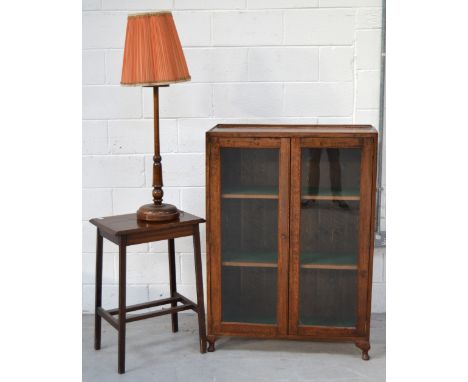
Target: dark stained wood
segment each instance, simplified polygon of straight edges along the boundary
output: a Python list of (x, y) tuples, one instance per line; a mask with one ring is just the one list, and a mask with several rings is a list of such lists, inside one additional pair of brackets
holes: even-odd
[(144, 205), (139, 208), (137, 212), (137, 218), (142, 221), (151, 222), (157, 222), (172, 221), (178, 218), (180, 212), (174, 205), (162, 203), (164, 193), (162, 187), (163, 187), (162, 164), (161, 164), (159, 128), (159, 103), (158, 86), (153, 86), (153, 99), (154, 121), (154, 144), (153, 167), (153, 178), (152, 183), (153, 189), (152, 193), (153, 199), (153, 203)]
[[(143, 303), (126, 306), (125, 312), (129, 312), (150, 308), (168, 304), (171, 303), (180, 301), (184, 301), (185, 298), (182, 296), (177, 296), (173, 297), (162, 299), (147, 302)], [(116, 309), (108, 309), (105, 311), (111, 315), (119, 314), (119, 308), (114, 308)], [(189, 302), (187, 302), (191, 304), (193, 303)], [(192, 305), (196, 306), (196, 304)]]
[[(207, 245), (208, 313), (208, 351), (214, 351), (217, 338), (224, 336), (301, 339), (354, 342), (363, 351), (363, 359), (368, 359), (372, 271), (373, 241), (373, 218), (375, 206), (376, 156), (377, 131), (370, 125), (231, 125), (221, 124), (207, 132), (206, 139)], [(359, 148), (361, 155), (358, 165), (348, 162), (344, 163), (343, 194), (305, 194), (301, 201), (303, 173), (301, 151), (309, 148), (328, 150)], [(250, 263), (245, 259), (238, 261), (234, 259), (221, 260), (222, 251), (230, 250), (230, 241), (240, 229), (239, 222), (231, 219), (223, 237), (223, 212), (232, 215), (237, 208), (244, 217), (240, 220), (247, 226), (241, 238), (255, 248), (249, 236), (253, 231), (257, 240), (264, 241), (263, 235), (268, 232), (272, 242), (278, 240), (277, 285), (275, 300), (270, 301), (271, 291), (258, 284), (262, 278), (247, 278), (247, 269), (274, 269), (271, 262)], [(253, 294), (259, 292), (268, 306), (276, 305), (276, 323), (244, 322), (222, 320), (223, 296), (232, 299), (240, 285), (231, 291), (223, 291), (223, 269), (236, 268), (243, 269), (243, 289), (248, 284)], [(301, 264), (301, 232), (307, 237), (314, 237), (306, 251), (320, 251), (320, 244), (319, 225), (324, 219), (335, 226), (335, 236), (343, 238), (333, 243), (333, 252), (346, 251), (346, 246), (357, 249), (357, 263), (329, 264), (313, 263)], [(237, 167), (227, 168), (221, 157), (221, 150), (226, 148), (251, 149), (280, 148), (278, 191), (261, 192), (261, 186), (272, 186), (271, 170), (258, 162), (248, 166), (239, 158)], [(261, 212), (261, 204), (270, 201), (277, 204), (277, 236), (268, 228), (275, 219), (269, 215)], [(242, 181), (241, 172), (250, 179), (247, 183), (259, 186), (258, 191), (237, 190), (233, 185)], [(302, 325), (300, 319), (302, 309), (309, 309), (314, 325)], [(312, 203), (310, 208), (320, 205), (323, 210), (311, 211), (306, 207), (301, 218), (301, 203)], [(338, 281), (342, 288), (327, 290), (324, 285), (328, 282), (332, 285)], [(306, 280), (301, 291), (301, 272), (314, 276)], [(254, 317), (258, 308), (254, 304), (247, 316)], [(233, 272), (224, 275), (232, 279), (231, 286), (237, 282)], [(311, 306), (301, 306), (301, 300), (311, 301)], [(225, 192), (221, 187), (227, 183), (231, 185)], [(334, 326), (329, 326), (327, 320), (335, 320)], [(345, 193), (344, 186), (350, 187), (351, 193)], [(357, 240), (353, 235), (352, 226), (356, 229)], [(357, 187), (361, 190), (353, 194), (352, 189)], [(322, 314), (326, 327), (319, 321)], [(254, 169), (263, 167), (263, 174)], [(253, 200), (256, 204), (248, 205), (248, 200)], [(345, 215), (339, 208), (348, 210)]]
[(119, 325), (118, 330), (118, 373), (121, 374), (125, 373), (125, 349), (126, 327), (126, 241), (124, 237), (120, 242), (119, 249), (119, 292), (118, 303), (119, 307), (118, 322)]
[(132, 322), (144, 319), (156, 317), (168, 314), (172, 315), (182, 311), (188, 310), (192, 310), (195, 306), (191, 304), (182, 304), (184, 305), (179, 305), (175, 307), (161, 309), (161, 310), (135, 315), (129, 316), (126, 320), (126, 322)]
[(180, 211), (180, 215), (178, 219), (170, 222), (150, 223), (137, 220), (135, 213), (129, 214), (98, 218), (94, 218), (89, 221), (100, 229), (101, 233), (105, 232), (112, 236), (118, 236), (134, 234), (139, 234), (147, 232), (158, 232), (167, 229), (179, 228), (186, 226), (191, 226), (198, 223), (205, 223), (204, 219), (195, 216), (183, 211)]
[[(169, 273), (170, 289), (170, 293), (171, 299), (175, 297), (177, 293), (176, 275), (175, 256), (175, 246), (174, 239), (168, 239), (168, 253)], [(173, 333), (178, 332), (178, 316), (177, 311), (171, 314), (172, 331)], [(177, 301), (171, 301), (171, 305), (173, 308), (177, 306)]]
[(98, 312), (98, 310), (102, 305), (102, 284), (103, 262), (103, 238), (100, 234), (97, 228), (96, 251), (96, 268), (95, 291), (95, 325), (94, 346), (95, 350), (99, 350), (101, 346), (101, 317)]
[[(116, 329), (119, 330), (119, 324), (118, 320), (113, 317), (110, 313), (102, 308), (103, 307), (98, 307), (97, 310), (97, 314), (101, 317), (105, 319), (108, 323)], [(98, 350), (100, 349), (95, 349)]]
[[(178, 330), (177, 312), (191, 309), (196, 312), (199, 320), (199, 333), (200, 349), (202, 353), (206, 352), (206, 336), (202, 272), (199, 227), (205, 220), (196, 216), (180, 211), (180, 218), (174, 221), (161, 223), (146, 223), (138, 220), (136, 214), (131, 214), (92, 219), (89, 221), (97, 227), (96, 264), (96, 298), (95, 305), (96, 309), (95, 324), (95, 347), (97, 351), (100, 347), (101, 337), (101, 318), (103, 318), (118, 330), (118, 372), (121, 374), (125, 373), (125, 345), (126, 323), (167, 314), (171, 314), (173, 333)], [(168, 240), (169, 273), (171, 297), (134, 305), (126, 306), (126, 250), (127, 246), (140, 243), (146, 243), (157, 240)], [(174, 237), (193, 236), (194, 243), (195, 275), (197, 282), (197, 304), (178, 293), (176, 287), (175, 258)], [(101, 307), (102, 301), (102, 273), (103, 237), (119, 245), (119, 301), (118, 308), (105, 310)], [(170, 307), (157, 311), (127, 316), (128, 312), (160, 306), (170, 304)], [(118, 319), (113, 317), (117, 315)]]
[(153, 177), (152, 183), (153, 189), (152, 193), (153, 199), (154, 204), (161, 205), (162, 203), (164, 193), (162, 187), (163, 187), (162, 168), (160, 151), (159, 132), (159, 96), (158, 92), (159, 88), (155, 85), (153, 88), (153, 108), (154, 118), (153, 122), (154, 128), (154, 146), (153, 165), (153, 169), (152, 173)]
[(197, 301), (198, 311), (199, 337), (200, 353), (206, 353), (207, 350), (206, 335), (205, 311), (204, 306), (203, 277), (202, 274), (201, 251), (199, 228), (199, 225), (193, 225), (193, 230), (194, 261), (195, 265), (196, 285)]

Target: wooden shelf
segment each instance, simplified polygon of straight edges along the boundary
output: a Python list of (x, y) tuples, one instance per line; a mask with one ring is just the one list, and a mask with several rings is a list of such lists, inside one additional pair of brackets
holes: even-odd
[(357, 260), (357, 254), (351, 253), (336, 253), (314, 252), (302, 252), (300, 258), (301, 268), (306, 269), (322, 269), (345, 270), (357, 270), (356, 258)]
[(344, 265), (324, 264), (304, 264), (300, 266), (302, 267), (300, 268), (307, 269), (324, 269), (343, 270), (356, 270), (358, 266), (354, 265)]
[(273, 268), (277, 267), (277, 263), (270, 263), (250, 262), (242, 262), (230, 261), (221, 262), (223, 266), (240, 267), (266, 267)]
[(222, 266), (243, 267), (264, 267), (275, 268), (278, 266), (277, 261), (277, 252), (245, 252), (239, 253), (231, 252), (227, 252), (222, 255)]
[(222, 191), (222, 198), (228, 199), (278, 199), (278, 187), (270, 187), (224, 187)]
[(356, 201), (360, 201), (360, 195), (359, 190), (351, 189), (345, 189), (340, 192), (340, 195), (336, 195), (335, 193), (330, 190), (324, 189), (311, 189), (307, 187), (302, 187), (301, 200), (337, 200)]

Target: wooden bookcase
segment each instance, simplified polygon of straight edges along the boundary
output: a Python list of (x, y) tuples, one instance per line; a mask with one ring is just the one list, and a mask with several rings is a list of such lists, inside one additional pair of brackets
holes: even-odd
[(368, 359), (370, 322), (375, 195), (377, 131), (369, 125), (218, 125), (206, 133), (207, 167), (207, 245), (208, 331), (209, 351), (213, 351), (216, 338), (222, 336), (236, 336), (322, 340), (354, 342), (361, 350), (363, 359)]

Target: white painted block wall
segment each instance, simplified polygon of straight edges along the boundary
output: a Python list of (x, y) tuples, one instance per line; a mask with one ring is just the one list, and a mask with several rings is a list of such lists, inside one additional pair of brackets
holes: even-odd
[[(204, 132), (220, 122), (293, 123), (369, 123), (378, 126), (378, 110), (381, 10), (381, 0), (83, 0), (83, 312), (93, 312), (94, 290), (95, 228), (88, 223), (89, 218), (132, 212), (151, 199), (152, 118), (152, 95), (150, 89), (123, 87), (119, 86), (127, 13), (172, 9), (193, 81), (161, 89), (161, 146), (164, 170), (165, 200), (199, 216), (205, 216)], [(166, 243), (155, 243), (128, 247), (128, 303), (132, 304), (169, 295)], [(178, 289), (190, 298), (195, 298), (191, 239), (176, 239)], [(103, 302), (106, 307), (117, 306), (117, 247), (105, 241)], [(373, 312), (385, 312), (385, 250), (381, 249), (375, 252), (373, 298)], [(202, 250), (205, 257), (205, 226), (202, 226)]]

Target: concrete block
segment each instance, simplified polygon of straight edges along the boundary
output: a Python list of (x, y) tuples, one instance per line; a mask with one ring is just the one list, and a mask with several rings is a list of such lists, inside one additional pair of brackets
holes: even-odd
[(189, 299), (196, 302), (197, 300), (196, 289), (195, 284), (181, 284), (177, 285), (178, 292)]
[[(163, 176), (163, 181), (165, 186), (174, 187), (204, 186), (205, 182), (205, 158), (204, 154), (162, 154)], [(151, 186), (152, 178), (152, 165), (153, 161), (152, 156), (146, 156), (146, 183), (147, 187)]]
[(123, 61), (123, 49), (114, 49), (112, 50), (107, 50), (105, 56), (105, 67), (106, 83), (113, 85), (120, 85), (122, 71)]
[(173, 12), (173, 16), (182, 46), (211, 46), (211, 14), (208, 12)]
[(102, 10), (122, 10), (137, 11), (146, 10), (150, 11), (169, 10), (172, 8), (172, 0), (115, 0), (102, 0)]
[(385, 313), (386, 309), (386, 288), (385, 283), (374, 283), (372, 289), (372, 305), (371, 309), (372, 313)]
[(141, 97), (141, 87), (100, 86), (83, 86), (83, 119), (113, 119), (140, 118), (142, 114)]
[(82, 81), (84, 85), (103, 84), (105, 83), (106, 74), (105, 73), (105, 50), (84, 50), (82, 53)]
[(264, 9), (285, 8), (309, 8), (318, 7), (319, 3), (319, 0), (248, 0), (248, 8), (253, 9)]
[(247, 67), (247, 48), (187, 48), (184, 52), (192, 79), (191, 83), (198, 82), (219, 82), (246, 81), (248, 72)]
[(382, 24), (382, 7), (376, 8), (358, 8), (356, 18), (356, 29), (368, 29), (381, 28)]
[(375, 248), (374, 252), (373, 263), (373, 282), (376, 283), (381, 283), (385, 281), (384, 277), (385, 261), (385, 248)]
[[(154, 143), (153, 139), (154, 131), (154, 127), (153, 120), (149, 119), (145, 120), (113, 120), (109, 121), (109, 143), (112, 154), (154, 154)], [(159, 127), (160, 145), (161, 153), (177, 151), (177, 120), (161, 119)]]
[(294, 47), (283, 47), (279, 48), (273, 47), (263, 47), (259, 48), (249, 48), (248, 65), (249, 81), (318, 81), (319, 59), (318, 48)]
[(312, 9), (310, 10), (289, 10), (284, 12), (284, 32), (285, 44), (290, 45), (351, 45), (354, 40), (354, 27), (355, 11), (352, 9)]
[[(126, 292), (126, 304), (131, 305), (149, 301), (148, 286), (144, 285), (127, 285)], [(108, 284), (102, 286), (102, 304), (104, 308), (109, 309), (118, 307), (118, 285), (114, 284)], [(94, 313), (94, 303), (95, 285), (84, 284), (82, 292), (83, 304), (83, 313)]]
[(320, 81), (329, 82), (334, 82), (353, 81), (354, 75), (354, 50), (350, 47), (320, 47)]
[(219, 12), (213, 13), (213, 44), (217, 46), (244, 46), (267, 45), (280, 45), (282, 42), (282, 13), (273, 11), (250, 11), (248, 12)]
[(127, 17), (127, 13), (119, 13), (108, 12), (104, 13), (83, 13), (82, 20), (82, 39), (83, 49), (99, 49), (120, 48), (124, 47), (126, 29)]
[(179, 119), (178, 124), (178, 151), (188, 153), (205, 153), (205, 132), (212, 128), (217, 124), (216, 119)]
[(85, 253), (95, 253), (96, 249), (96, 236), (97, 234), (96, 227), (87, 221), (83, 221), (82, 224), (82, 252)]
[(377, 70), (374, 71), (358, 71), (357, 76), (356, 103), (356, 109), (379, 109), (380, 85), (380, 72)]
[(99, 10), (101, 7), (101, 0), (83, 0), (82, 3), (82, 9), (83, 11), (90, 10)]
[[(96, 262), (96, 256), (95, 252), (90, 253), (82, 253), (82, 284), (94, 284), (95, 282), (96, 270), (95, 272)], [(111, 284), (117, 282), (117, 278), (114, 273), (115, 268), (114, 263), (116, 255), (114, 254), (104, 254), (103, 257), (103, 284)]]
[(113, 214), (112, 205), (112, 189), (100, 188), (96, 189), (94, 188), (82, 189), (82, 220), (88, 220), (92, 218), (99, 217), (109, 216)]
[(379, 110), (377, 109), (371, 110), (367, 110), (357, 109), (355, 115), (355, 123), (358, 124), (369, 124), (376, 128), (377, 129), (379, 129)]
[(351, 83), (312, 83), (308, 84), (285, 84), (284, 103), (284, 114), (290, 116), (312, 116), (323, 117), (328, 116), (332, 117), (341, 116), (351, 116), (353, 112), (353, 87)]
[(318, 119), (318, 123), (321, 124), (351, 124), (353, 123), (353, 119), (350, 115), (350, 117), (319, 117)]
[(374, 6), (379, 8), (382, 4), (381, 0), (319, 0), (320, 2), (320, 7), (364, 7), (368, 6), (370, 7)]
[(180, 205), (183, 210), (200, 217), (205, 218), (205, 188), (203, 187), (191, 188), (193, 187), (185, 187), (181, 189), (181, 203)]
[(245, 8), (246, 4), (246, 0), (225, 0), (221, 1), (217, 0), (174, 0), (174, 9), (184, 9), (188, 10), (197, 9), (216, 10), (221, 9), (241, 9)]
[(100, 187), (141, 187), (145, 184), (144, 169), (144, 158), (137, 156), (89, 156), (83, 158), (83, 187), (87, 188)]
[(372, 69), (379, 70), (381, 61), (381, 32), (378, 28), (377, 30), (356, 31), (356, 67), (358, 70), (363, 69)]
[(85, 155), (101, 154), (105, 154), (109, 153), (108, 138), (107, 121), (82, 121), (82, 154)]
[[(160, 118), (181, 118), (210, 117), (212, 114), (212, 84), (189, 84), (176, 84), (167, 88), (163, 88), (159, 90), (160, 110)], [(151, 89), (143, 88), (143, 109), (145, 118), (153, 118), (153, 95)]]
[[(152, 202), (152, 187), (150, 188), (117, 188), (113, 189), (113, 204), (114, 214), (123, 214), (135, 212), (141, 206)], [(173, 204), (180, 207), (180, 193), (179, 189), (165, 187), (163, 188), (164, 194), (163, 199), (165, 203)]]
[(251, 117), (275, 117), (282, 116), (282, 98), (283, 88), (282, 84), (260, 83), (248, 83), (244, 84), (214, 84), (214, 115), (217, 117), (236, 117), (240, 116)]
[[(156, 284), (156, 279), (153, 283), (148, 286), (149, 288), (149, 300), (151, 301), (170, 297), (170, 288), (168, 283), (166, 284)], [(157, 308), (161, 309), (163, 308), (159, 307)]]
[[(127, 256), (127, 283), (132, 284), (169, 283), (169, 274), (167, 249), (164, 253), (132, 253)], [(178, 261), (176, 261), (176, 273), (180, 278), (180, 265)]]
[[(191, 253), (183, 253), (180, 255), (181, 265), (180, 263), (181, 275), (181, 284), (192, 285), (196, 285), (194, 256), (193, 252)], [(203, 280), (206, 280), (206, 266), (205, 268), (206, 260), (206, 254), (202, 253), (202, 261), (203, 267), (202, 265)]]
[(318, 122), (318, 118), (314, 117), (270, 117), (272, 118), (264, 117), (256, 118), (248, 117), (243, 118), (217, 118), (215, 123), (238, 124), (315, 124)]

